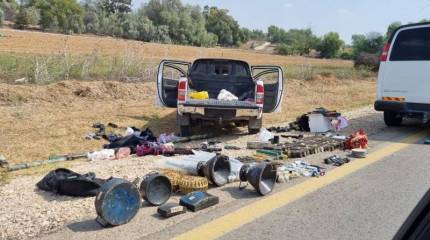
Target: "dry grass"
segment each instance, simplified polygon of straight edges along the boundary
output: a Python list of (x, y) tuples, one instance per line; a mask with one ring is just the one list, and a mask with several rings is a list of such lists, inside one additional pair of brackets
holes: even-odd
[[(1, 136), (0, 141), (0, 153), (5, 155), (9, 161), (15, 163), (41, 159), (46, 159), (49, 155), (100, 149), (104, 141), (84, 140), (87, 133), (93, 130), (91, 127), (94, 122), (113, 122), (123, 126), (151, 127), (157, 133), (169, 131), (175, 131), (175, 110), (155, 107), (155, 83), (145, 83), (139, 84), (112, 82), (88, 82), (68, 81), (42, 86), (20, 86), (4, 84), (0, 84), (0, 110), (2, 114), (0, 121)], [(301, 113), (311, 110), (316, 107), (323, 106), (333, 109), (345, 110), (369, 104), (374, 100), (375, 84), (374, 80), (339, 80), (331, 78), (307, 81), (297, 80), (288, 80), (283, 106), (283, 112), (265, 115), (265, 124), (277, 124), (294, 118)]]
[(158, 63), (160, 59), (167, 59), (171, 58), (181, 60), (191, 60), (202, 57), (211, 57), (234, 58), (248, 61), (252, 64), (300, 65), (307, 63), (316, 66), (345, 67), (352, 67), (352, 61), (336, 60), (326, 60), (301, 57), (294, 57), (266, 54), (258, 53), (251, 51), (237, 49), (215, 48), (203, 48), (187, 46), (171, 45), (144, 42), (86, 35), (78, 35), (72, 36), (59, 34), (38, 32), (22, 31), (10, 29), (0, 29), (7, 37), (0, 37), (0, 52), (8, 53), (29, 54), (64, 54), (65, 49), (74, 55), (82, 55), (93, 54), (95, 50), (99, 55), (126, 55), (132, 48), (133, 54), (145, 59), (147, 63)]
[[(31, 76), (34, 83), (41, 83), (45, 85), (12, 85), (0, 83), (0, 154), (5, 155), (10, 162), (15, 163), (44, 159), (51, 155), (100, 149), (103, 141), (87, 140), (83, 138), (94, 129), (90, 128), (94, 122), (113, 122), (123, 126), (150, 127), (157, 133), (175, 131), (175, 110), (155, 107), (155, 67), (159, 60), (165, 58), (187, 60), (204, 57), (217, 57), (243, 59), (253, 64), (275, 64), (286, 67), (286, 77), (309, 80), (288, 80), (282, 113), (265, 115), (265, 124), (274, 124), (289, 120), (316, 107), (324, 106), (333, 109), (345, 110), (371, 103), (374, 99), (375, 83), (372, 78), (365, 78), (368, 74), (355, 71), (350, 61), (316, 59), (300, 57), (290, 57), (258, 53), (246, 50), (218, 48), (204, 48), (150, 43), (84, 35), (71, 36), (48, 33), (0, 29), (7, 37), (0, 37), (0, 64), (9, 66), (5, 67), (0, 66), (0, 73), (12, 80), (25, 76)], [(122, 80), (131, 77), (152, 81), (145, 83), (126, 83), (115, 81), (64, 81), (48, 84), (51, 80), (55, 81), (69, 79)]]

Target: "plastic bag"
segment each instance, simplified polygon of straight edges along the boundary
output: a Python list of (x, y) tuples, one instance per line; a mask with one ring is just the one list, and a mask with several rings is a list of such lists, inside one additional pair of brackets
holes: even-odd
[(87, 158), (92, 161), (103, 160), (107, 160), (114, 159), (115, 157), (115, 150), (113, 149), (102, 149), (104, 150), (97, 151), (90, 153), (87, 154)]
[(273, 134), (266, 129), (264, 128), (263, 127), (260, 131), (260, 132), (258, 136), (259, 141), (266, 142), (267, 142), (271, 139), (273, 138)]
[(209, 95), (207, 91), (203, 91), (199, 92), (193, 92), (189, 94), (190, 98), (193, 99), (197, 99), (202, 100), (209, 99)]
[(229, 101), (238, 100), (238, 96), (237, 98), (235, 95), (228, 91), (224, 89), (222, 89), (218, 95), (217, 99), (220, 100), (225, 100)]
[(131, 153), (131, 149), (128, 147), (121, 147), (123, 148), (119, 148), (116, 153), (115, 156), (116, 159), (120, 159), (128, 157)]

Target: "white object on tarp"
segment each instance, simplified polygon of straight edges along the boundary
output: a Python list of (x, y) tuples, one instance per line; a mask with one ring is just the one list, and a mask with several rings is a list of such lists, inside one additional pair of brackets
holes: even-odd
[(333, 126), (330, 119), (319, 113), (312, 113), (308, 115), (309, 117), (309, 122), (310, 132), (317, 133), (323, 133), (328, 131), (333, 130)]
[(115, 150), (113, 149), (104, 149), (102, 150), (89, 153), (87, 153), (87, 158), (92, 161), (103, 160), (110, 160), (115, 158)]
[(217, 99), (220, 100), (225, 100), (229, 101), (238, 100), (238, 96), (237, 98), (235, 95), (228, 91), (224, 89), (222, 89), (219, 93)]
[(217, 153), (213, 153), (202, 151), (198, 151), (192, 150), (194, 154), (178, 158), (164, 158), (160, 160), (157, 164), (159, 168), (165, 168), (174, 170), (186, 173), (187, 174), (197, 175), (197, 166), (199, 162), (205, 162), (215, 157)]
[(267, 142), (274, 137), (272, 133), (266, 129), (261, 127), (260, 132), (258, 136), (259, 141), (263, 142)]

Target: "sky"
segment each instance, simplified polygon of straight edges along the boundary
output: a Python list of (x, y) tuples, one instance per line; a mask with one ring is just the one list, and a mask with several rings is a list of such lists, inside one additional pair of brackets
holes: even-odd
[[(424, 18), (430, 19), (430, 0), (182, 0), (183, 3), (203, 6), (208, 5), (228, 9), (231, 15), (238, 21), (241, 26), (253, 29), (259, 29), (266, 32), (269, 25), (275, 25), (283, 28), (287, 30), (293, 28), (310, 28), (319, 36), (332, 31), (338, 32), (343, 40), (347, 43), (351, 43), (351, 36), (354, 34), (361, 34), (371, 32), (376, 32), (385, 33), (388, 25), (395, 21), (399, 21), (403, 23), (417, 22)], [(134, 6), (139, 6), (144, 0), (134, 0)]]

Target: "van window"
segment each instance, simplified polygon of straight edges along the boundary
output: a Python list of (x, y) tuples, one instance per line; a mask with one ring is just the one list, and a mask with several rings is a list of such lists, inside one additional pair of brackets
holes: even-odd
[(430, 27), (421, 28), (411, 29), (400, 31), (395, 40), (390, 57), (390, 61), (419, 61), (430, 60)]

